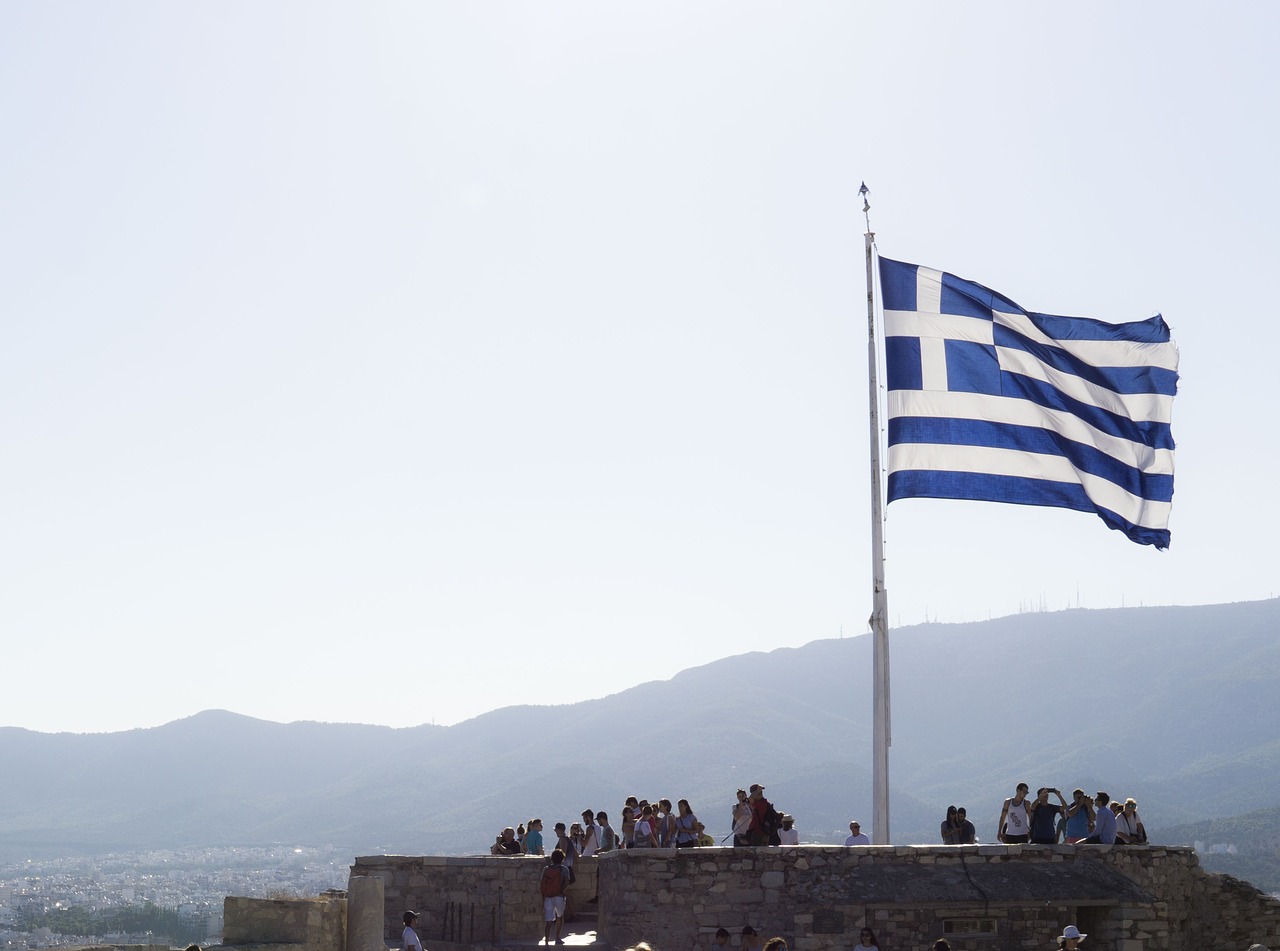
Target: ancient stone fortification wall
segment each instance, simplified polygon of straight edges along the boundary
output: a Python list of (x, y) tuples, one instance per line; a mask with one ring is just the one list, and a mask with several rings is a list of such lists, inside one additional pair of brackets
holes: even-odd
[[(398, 945), (402, 929), (401, 916), (405, 910), (414, 910), (421, 916), (417, 929), (425, 945), (433, 951), (446, 951), (453, 944), (470, 947), (541, 938), (543, 932), (542, 899), (538, 887), (545, 858), (535, 856), (470, 858), (379, 856), (356, 858), (351, 875), (382, 878), (388, 939)], [(595, 896), (598, 865), (594, 857), (576, 859), (576, 881), (567, 891), (571, 910), (589, 908), (588, 901)]]
[(1068, 922), (1091, 934), (1088, 945), (1126, 951), (1238, 951), (1254, 942), (1280, 946), (1280, 904), (1248, 886), (1203, 873), (1191, 849), (1151, 847), (1124, 849), (1092, 847), (971, 846), (967, 847), (879, 847), (852, 849), (817, 847), (619, 854), (601, 859), (601, 937), (617, 948), (645, 939), (666, 951), (709, 946), (716, 927), (727, 927), (735, 936), (748, 923), (766, 936), (784, 935), (793, 951), (847, 951), (864, 925), (873, 928), (883, 948), (921, 948), (944, 936), (957, 951), (1043, 951)]
[[(1068, 922), (1090, 934), (1087, 947), (1117, 951), (1241, 951), (1256, 942), (1280, 948), (1280, 904), (1244, 883), (1203, 872), (1190, 848), (989, 846), (954, 847), (799, 847), (756, 849), (643, 850), (609, 854), (579, 862), (579, 880), (570, 892), (581, 908), (598, 891), (600, 940), (618, 950), (645, 939), (661, 951), (708, 950), (717, 927), (729, 928), (736, 948), (743, 925), (788, 938), (792, 951), (850, 951), (862, 926), (871, 926), (885, 949), (919, 949), (945, 935), (956, 951), (1045, 951)], [(418, 930), (431, 951), (533, 940), (541, 935), (540, 858), (447, 858), (373, 857), (357, 859), (351, 874), (382, 878), (387, 939), (397, 944), (402, 911), (411, 907), (423, 916)]]
[(346, 942), (347, 901), (343, 897), (326, 897), (307, 899), (259, 899), (230, 896), (224, 899), (223, 945), (233, 945), (244, 950), (270, 948), (274, 951), (286, 945), (289, 951), (344, 951)]

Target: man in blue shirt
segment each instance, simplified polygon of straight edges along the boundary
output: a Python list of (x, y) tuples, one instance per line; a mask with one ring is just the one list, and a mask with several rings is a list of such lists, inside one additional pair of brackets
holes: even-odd
[(1114, 844), (1116, 839), (1116, 818), (1109, 806), (1110, 798), (1108, 793), (1100, 791), (1095, 795), (1096, 813), (1093, 834), (1082, 840), (1082, 844)]

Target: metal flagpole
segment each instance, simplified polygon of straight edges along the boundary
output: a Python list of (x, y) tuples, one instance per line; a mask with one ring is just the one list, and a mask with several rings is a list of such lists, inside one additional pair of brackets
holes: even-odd
[(873, 254), (874, 234), (870, 229), (868, 191), (864, 181), (858, 193), (864, 197), (866, 268), (868, 316), (869, 404), (871, 461), (873, 610), (869, 620), (873, 641), (873, 753), (872, 774), (873, 796), (873, 843), (878, 845), (890, 843), (888, 753), (891, 742), (887, 607), (883, 547), (883, 531), (877, 349), (874, 310)]

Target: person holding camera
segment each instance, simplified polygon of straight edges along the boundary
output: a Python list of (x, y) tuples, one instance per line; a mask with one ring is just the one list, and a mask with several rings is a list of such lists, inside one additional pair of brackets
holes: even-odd
[(1093, 799), (1085, 795), (1083, 789), (1077, 788), (1073, 793), (1073, 800), (1066, 812), (1066, 823), (1064, 840), (1065, 844), (1075, 844), (1088, 836), (1093, 825), (1095, 812)]
[[(1058, 843), (1057, 817), (1066, 811), (1067, 804), (1060, 791), (1056, 788), (1043, 787), (1038, 790), (1036, 801), (1031, 805), (1030, 824), (1030, 840), (1032, 844), (1053, 845)], [(1050, 793), (1056, 795), (1061, 806), (1048, 802)]]
[(1098, 791), (1094, 798), (1096, 809), (1094, 825), (1091, 834), (1079, 844), (1114, 844), (1116, 840), (1117, 828), (1116, 816), (1110, 807), (1110, 795), (1104, 791)]

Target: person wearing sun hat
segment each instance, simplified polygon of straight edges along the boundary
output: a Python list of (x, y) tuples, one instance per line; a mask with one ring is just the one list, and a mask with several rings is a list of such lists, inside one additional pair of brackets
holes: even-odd
[(1068, 925), (1064, 930), (1063, 934), (1057, 937), (1058, 946), (1065, 951), (1074, 951), (1078, 946), (1088, 935), (1081, 933), (1075, 925)]

